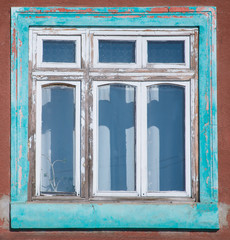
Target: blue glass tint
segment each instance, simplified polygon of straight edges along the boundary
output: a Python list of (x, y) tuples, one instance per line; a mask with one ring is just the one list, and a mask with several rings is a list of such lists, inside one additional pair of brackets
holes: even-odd
[(99, 151), (98, 155), (99, 159), (98, 164), (98, 187), (100, 191), (135, 191), (135, 87), (116, 84), (112, 85), (107, 85), (99, 87), (99, 141)]
[(74, 192), (73, 179), (74, 143), (75, 139), (74, 135), (75, 127), (75, 92), (73, 87), (61, 86), (48, 86), (42, 88), (42, 124), (41, 169), (41, 192)]
[(75, 53), (76, 44), (75, 41), (71, 41), (53, 40), (43, 40), (43, 62), (57, 62), (70, 63), (74, 63), (76, 58)]
[(135, 47), (136, 43), (133, 41), (124, 41), (106, 40), (99, 40), (99, 62), (104, 63), (135, 63)]
[(185, 53), (184, 55), (185, 42), (183, 41), (148, 41), (148, 62), (151, 63), (185, 63)]
[(147, 121), (148, 131), (147, 129), (148, 153), (148, 190), (151, 191), (185, 191), (185, 98), (184, 87), (169, 85), (155, 85), (148, 88)]

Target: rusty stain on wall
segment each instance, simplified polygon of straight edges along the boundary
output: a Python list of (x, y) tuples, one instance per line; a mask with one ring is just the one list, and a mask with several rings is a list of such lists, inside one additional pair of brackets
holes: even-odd
[(221, 227), (229, 228), (229, 224), (227, 219), (228, 215), (230, 212), (230, 205), (225, 203), (220, 203), (219, 206), (219, 219), (220, 227), (223, 228)]
[[(6, 195), (3, 195), (0, 199), (0, 230), (1, 228), (4, 229), (8, 229), (9, 227), (9, 207), (10, 197)], [(0, 238), (1, 240), (1, 236)]]

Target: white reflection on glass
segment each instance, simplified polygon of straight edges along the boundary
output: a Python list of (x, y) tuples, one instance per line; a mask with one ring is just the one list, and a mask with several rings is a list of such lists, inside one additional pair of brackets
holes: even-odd
[(98, 187), (100, 191), (135, 191), (135, 87), (119, 84), (103, 85), (99, 87), (99, 141), (98, 155), (99, 159), (98, 164)]
[(184, 124), (185, 116), (184, 86), (166, 85), (161, 85), (155, 85), (148, 88), (147, 124), (148, 128), (147, 136), (148, 144), (148, 191), (185, 191), (185, 122)]
[(41, 192), (74, 192), (73, 175), (73, 170), (74, 152), (73, 147), (75, 139), (75, 96), (73, 87), (61, 86), (55, 85), (57, 86), (47, 86), (42, 88), (42, 119), (41, 160)]

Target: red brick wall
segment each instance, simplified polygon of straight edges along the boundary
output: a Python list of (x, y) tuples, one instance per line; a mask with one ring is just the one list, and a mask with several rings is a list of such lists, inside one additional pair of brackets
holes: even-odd
[[(226, 240), (230, 239), (230, 70), (230, 19), (230, 0), (196, 0), (192, 1), (184, 0), (96, 0), (42, 0), (38, 1), (32, 0), (0, 0), (0, 103), (0, 239), (66, 239), (88, 239), (92, 240), (97, 239), (117, 239), (165, 239), (169, 240), (174, 239), (178, 240), (183, 239), (205, 239)], [(171, 232), (167, 231), (71, 231), (28, 232), (24, 231), (16, 232), (10, 231), (9, 222), (9, 212), (8, 208), (9, 204), (10, 188), (10, 7), (22, 6), (47, 7), (45, 6), (92, 7), (115, 7), (168, 6), (189, 6), (217, 6), (217, 34), (218, 40), (217, 53), (218, 73), (217, 77), (218, 87), (218, 137), (219, 141), (218, 145), (219, 153), (219, 198), (220, 220), (220, 230), (216, 232), (181, 232), (175, 231)]]

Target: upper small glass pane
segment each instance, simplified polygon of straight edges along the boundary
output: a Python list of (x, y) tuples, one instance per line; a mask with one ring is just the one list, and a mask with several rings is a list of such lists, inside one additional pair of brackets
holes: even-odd
[(151, 63), (185, 63), (185, 52), (184, 54), (185, 42), (183, 41), (148, 41), (148, 62)]
[(127, 41), (109, 40), (99, 40), (99, 62), (104, 63), (135, 63), (135, 52), (136, 42), (134, 41)]
[(76, 43), (75, 41), (57, 40), (43, 40), (43, 62), (56, 62), (71, 63), (75, 63), (76, 55), (75, 57), (76, 51)]

